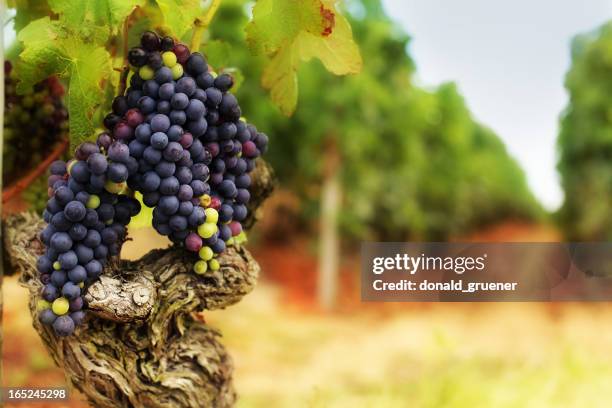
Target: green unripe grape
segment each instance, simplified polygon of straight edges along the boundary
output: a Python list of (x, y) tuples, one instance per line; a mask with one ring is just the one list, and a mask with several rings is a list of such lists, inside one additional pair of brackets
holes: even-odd
[(98, 208), (100, 204), (100, 200), (99, 196), (92, 194), (89, 198), (86, 204), (86, 207), (92, 209), (96, 209)]
[(214, 254), (214, 253), (211, 248), (207, 246), (203, 246), (199, 251), (199, 256), (202, 260), (207, 261), (213, 258)]
[(197, 261), (194, 265), (194, 271), (197, 272), (195, 273), (200, 275), (205, 274), (208, 268), (208, 265), (206, 261), (200, 260), (201, 261)]
[(163, 63), (168, 67), (171, 68), (175, 66), (177, 62), (177, 58), (175, 54), (172, 52), (168, 51), (163, 53), (162, 56)]
[(218, 221), (218, 211), (213, 208), (206, 208), (205, 211), (206, 219), (206, 223), (212, 224), (216, 224)]
[(218, 261), (215, 259), (211, 259), (209, 262), (209, 267), (212, 271), (216, 271), (220, 269), (220, 265)]
[(142, 67), (141, 67), (139, 71), (139, 73), (140, 77), (144, 80), (148, 80), (153, 79), (154, 75), (154, 72), (152, 68), (146, 65)]
[(66, 298), (62, 297), (55, 299), (52, 305), (52, 312), (59, 316), (63, 315), (67, 313), (69, 309), (69, 302)]
[(55, 261), (53, 264), (53, 269), (56, 270), (60, 270), (61, 268), (61, 263), (60, 265), (59, 261)]
[(181, 64), (176, 64), (171, 68), (172, 76), (174, 80), (178, 80), (183, 74), (183, 68)]
[(202, 238), (206, 239), (211, 237), (217, 232), (217, 228), (216, 224), (206, 223), (204, 223), (198, 227), (198, 233)]
[(51, 308), (51, 303), (43, 299), (41, 299), (37, 301), (37, 310), (40, 311), (45, 310)]
[(124, 183), (115, 183), (109, 180), (105, 183), (105, 188), (108, 192), (116, 194), (118, 194), (125, 188), (126, 184)]

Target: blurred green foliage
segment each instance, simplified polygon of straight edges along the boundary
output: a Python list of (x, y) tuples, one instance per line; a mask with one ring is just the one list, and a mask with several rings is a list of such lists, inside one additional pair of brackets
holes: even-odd
[(575, 38), (572, 45), (572, 67), (567, 75), (565, 84), (569, 94), (569, 104), (561, 118), (561, 129), (558, 141), (560, 160), (558, 166), (565, 195), (565, 201), (559, 213), (560, 222), (568, 238), (574, 240), (612, 240), (612, 210), (610, 203), (612, 196), (612, 76), (612, 22), (595, 31)]
[[(284, 187), (301, 196), (303, 217), (316, 216), (325, 149), (331, 139), (341, 154), (341, 173), (344, 198), (341, 224), (346, 235), (354, 238), (399, 239), (442, 239), (507, 218), (533, 219), (543, 213), (527, 186), (523, 173), (494, 132), (474, 121), (454, 83), (444, 84), (432, 91), (419, 88), (413, 82), (414, 64), (408, 53), (409, 37), (385, 15), (379, 0), (345, 1), (347, 13), (364, 60), (363, 73), (345, 77), (333, 77), (317, 62), (302, 65), (299, 71), (300, 91), (297, 112), (290, 118), (284, 118), (272, 105), (255, 79), (261, 76), (262, 60), (248, 54), (242, 29), (247, 19), (248, 3), (241, 0), (230, 0), (224, 2), (211, 28), (210, 50), (203, 46), (213, 66), (222, 70), (230, 65), (239, 68), (245, 79), (237, 92), (247, 118), (271, 136), (270, 150), (267, 155)], [(218, 50), (231, 47), (231, 54)], [(216, 60), (216, 55), (224, 55), (223, 60)]]

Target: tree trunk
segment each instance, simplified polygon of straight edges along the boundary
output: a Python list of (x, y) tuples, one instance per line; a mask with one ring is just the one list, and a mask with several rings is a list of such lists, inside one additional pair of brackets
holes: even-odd
[(320, 204), (320, 219), (319, 260), (318, 264), (319, 268), (317, 291), (319, 306), (326, 310), (334, 309), (336, 303), (338, 283), (339, 260), (338, 217), (341, 195), (341, 187), (338, 173), (339, 157), (335, 144), (329, 141), (324, 158), (325, 162)]
[[(206, 324), (198, 311), (224, 308), (236, 303), (254, 288), (260, 268), (244, 247), (229, 247), (219, 258), (221, 270), (201, 276), (191, 272), (195, 257), (180, 249), (153, 250), (136, 262), (116, 260), (110, 262), (100, 280), (87, 290), (88, 316), (72, 337), (62, 338), (55, 336), (52, 329), (41, 324), (36, 317), (36, 304), (42, 287), (36, 269), (36, 259), (45, 249), (37, 236), (46, 223), (37, 215), (26, 213), (9, 217), (4, 224), (4, 245), (11, 265), (21, 271), (20, 283), (30, 290), (30, 306), (34, 326), (57, 365), (63, 369), (69, 382), (86, 396), (94, 407), (228, 407), (234, 404), (237, 397), (232, 385), (233, 363), (220, 340), (220, 333)], [(253, 174), (251, 210), (246, 226), (252, 226), (257, 216), (256, 210), (273, 189), (271, 169), (261, 160)]]

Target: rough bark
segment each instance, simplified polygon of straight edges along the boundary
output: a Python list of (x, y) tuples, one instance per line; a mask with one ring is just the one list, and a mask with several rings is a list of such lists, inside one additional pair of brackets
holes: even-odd
[[(50, 328), (41, 324), (36, 317), (36, 306), (41, 288), (35, 263), (44, 248), (38, 236), (45, 223), (37, 214), (25, 213), (9, 217), (4, 223), (4, 247), (12, 267), (21, 271), (20, 281), (30, 292), (30, 305), (34, 326), (57, 365), (64, 369), (68, 381), (85, 395), (94, 407), (225, 407), (234, 405), (237, 396), (232, 385), (233, 363), (220, 341), (220, 333), (207, 325), (197, 312), (224, 308), (237, 302), (254, 288), (260, 268), (244, 247), (231, 247), (219, 257), (221, 270), (200, 277), (191, 271), (195, 257), (180, 249), (153, 250), (136, 262), (115, 260), (105, 269), (104, 276), (87, 290), (88, 316), (72, 337), (58, 338)], [(256, 209), (272, 191), (273, 176), (268, 166), (262, 161), (254, 172), (252, 191), (251, 216), (248, 225), (252, 226), (257, 216)]]

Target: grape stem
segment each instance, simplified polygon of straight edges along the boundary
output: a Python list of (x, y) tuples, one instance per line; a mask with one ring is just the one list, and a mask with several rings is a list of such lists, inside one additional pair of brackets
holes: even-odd
[(221, 3), (221, 0), (213, 0), (210, 6), (207, 10), (202, 19), (197, 18), (194, 23), (194, 27), (191, 41), (190, 46), (190, 50), (194, 52), (199, 50), (201, 43), (203, 34), (206, 29), (210, 24)]
[(44, 174), (48, 167), (66, 151), (69, 145), (69, 139), (64, 139), (56, 146), (49, 156), (34, 169), (29, 173), (2, 192), (2, 202), (4, 203), (9, 201), (26, 189), (39, 177)]

